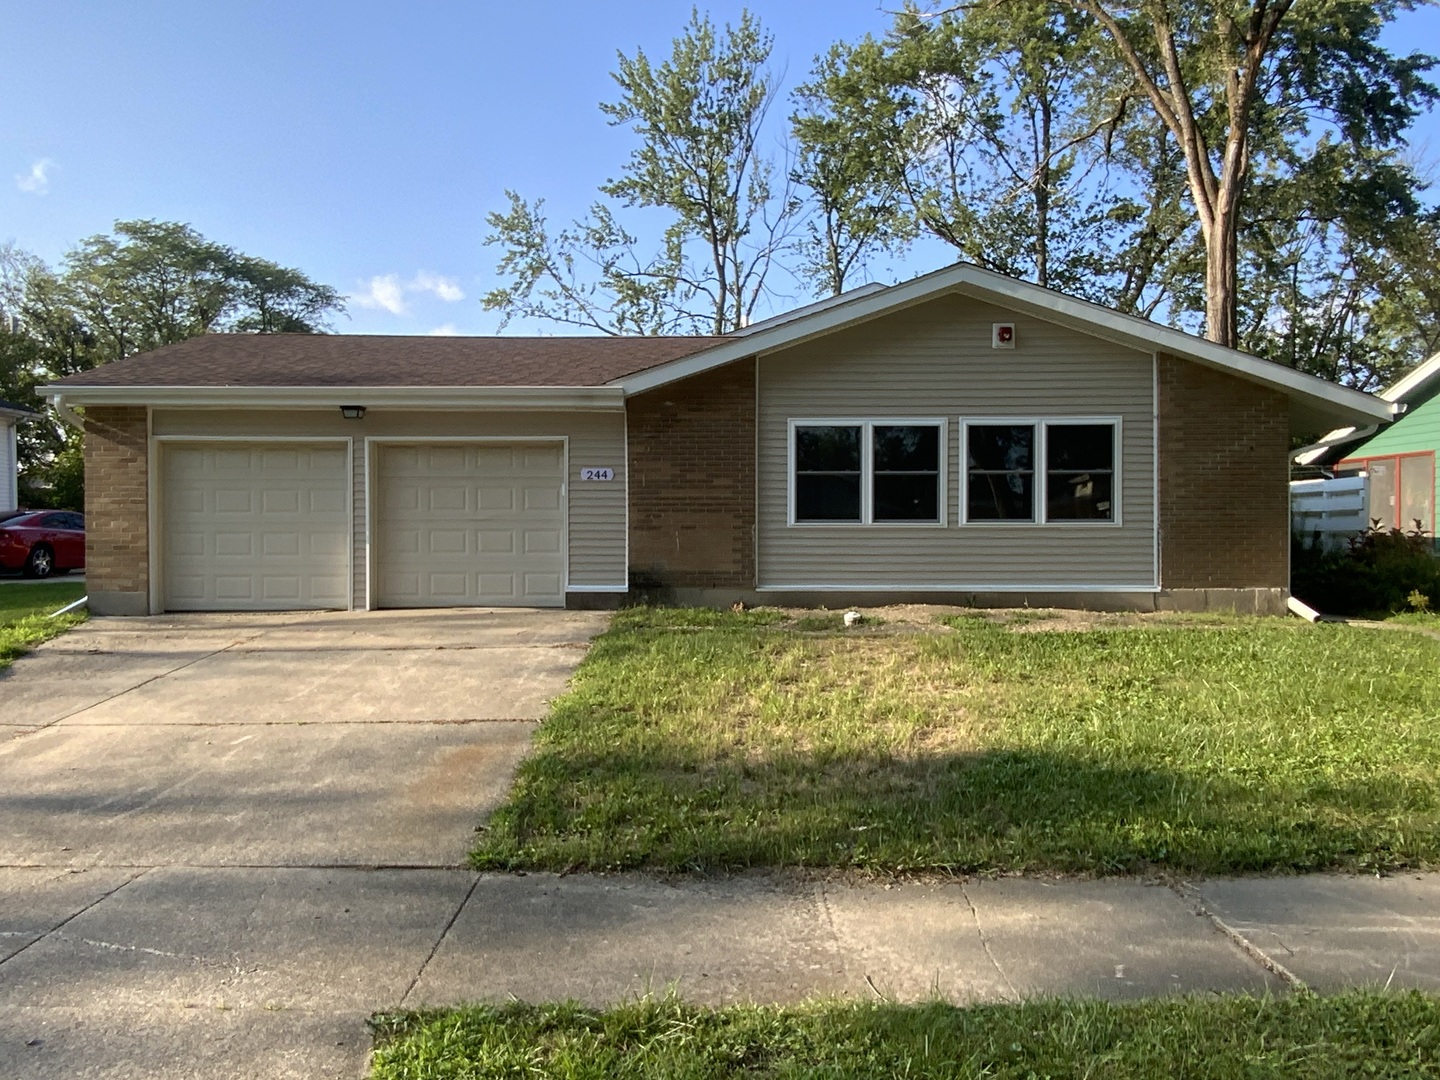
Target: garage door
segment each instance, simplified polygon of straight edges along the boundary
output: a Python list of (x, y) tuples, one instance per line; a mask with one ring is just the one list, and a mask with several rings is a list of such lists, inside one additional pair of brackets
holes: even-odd
[(164, 605), (167, 610), (277, 610), (347, 608), (350, 604), (350, 552), (352, 525), (347, 447), (343, 444), (229, 443), (167, 444), (163, 456), (163, 555)]
[(564, 604), (563, 448), (557, 443), (468, 443), (383, 445), (378, 448), (375, 480), (376, 600), (382, 607), (473, 606), (558, 606)]

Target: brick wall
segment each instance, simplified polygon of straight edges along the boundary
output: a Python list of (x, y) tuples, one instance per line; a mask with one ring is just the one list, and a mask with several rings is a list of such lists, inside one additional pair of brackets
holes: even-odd
[(145, 407), (87, 407), (84, 440), (87, 584), (93, 611), (100, 614), (133, 614), (148, 609), (148, 421)]
[(1164, 589), (1288, 588), (1289, 524), (1288, 460), (1289, 438), (1288, 401), (1281, 393), (1195, 364), (1162, 355), (1159, 359), (1159, 451), (1161, 582)]
[(754, 552), (755, 498), (755, 365), (747, 359), (643, 394), (627, 402), (630, 499), (630, 565), (632, 584), (642, 587), (705, 588), (753, 588), (755, 581)]

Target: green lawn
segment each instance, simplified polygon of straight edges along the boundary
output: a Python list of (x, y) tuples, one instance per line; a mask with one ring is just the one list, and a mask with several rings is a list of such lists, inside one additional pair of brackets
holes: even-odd
[(642, 1001), (606, 1011), (589, 1011), (577, 1006), (511, 1004), (378, 1019), (372, 1080), (474, 1080), (523, 1077), (700, 1080), (730, 1076), (870, 1080), (877, 1077), (1098, 1078), (1185, 1078), (1191, 1080), (1246, 1078), (1440, 1077), (1440, 1000), (1415, 993), (1388, 995), (1354, 992), (1325, 999), (1308, 994), (1262, 1000), (1245, 997), (1170, 998), (1129, 1005), (1066, 1001), (960, 1008), (941, 1004), (911, 1005), (821, 1003), (789, 1008), (743, 1006), (711, 1011), (672, 1001)]
[(50, 614), (85, 595), (85, 584), (77, 582), (46, 582), (42, 583), (0, 585), (0, 671), (7, 667), (18, 657), (35, 645), (54, 637), (84, 620), (84, 612), (49, 619)]
[(912, 870), (1225, 873), (1334, 867), (1433, 866), (1440, 862), (1440, 642), (1429, 636), (1277, 619), (1177, 620), (1049, 632), (1044, 619), (1008, 627), (983, 618), (951, 618), (953, 629), (903, 633), (891, 626), (845, 631), (796, 631), (772, 611), (741, 614), (636, 609), (617, 615), (543, 725), (508, 800), (479, 835), (472, 859), (479, 868), (601, 868), (714, 869), (770, 865)]

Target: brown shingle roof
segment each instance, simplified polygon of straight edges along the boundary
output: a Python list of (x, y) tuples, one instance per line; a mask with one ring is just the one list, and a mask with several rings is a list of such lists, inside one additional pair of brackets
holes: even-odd
[(725, 339), (716, 337), (454, 337), (276, 334), (209, 334), (140, 354), (56, 381), (58, 386), (158, 387), (385, 387), (596, 386), (703, 350)]

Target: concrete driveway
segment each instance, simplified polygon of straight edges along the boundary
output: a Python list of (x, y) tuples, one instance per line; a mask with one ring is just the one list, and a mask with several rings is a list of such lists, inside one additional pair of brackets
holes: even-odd
[(461, 869), (477, 823), (503, 796), (549, 699), (561, 691), (606, 616), (564, 611), (454, 611), (427, 613), (173, 616), (138, 620), (97, 619), (22, 658), (0, 677), (0, 1077), (354, 1076), (369, 1049), (363, 1018), (380, 1003), (399, 1002), (473, 887), (474, 875)]
[(605, 618), (593, 612), (453, 612), (432, 613), (196, 616), (134, 620), (98, 619), (45, 646), (0, 677), (0, 864), (47, 866), (456, 866), (462, 863), (476, 822), (501, 798), (548, 700), (560, 691)]

